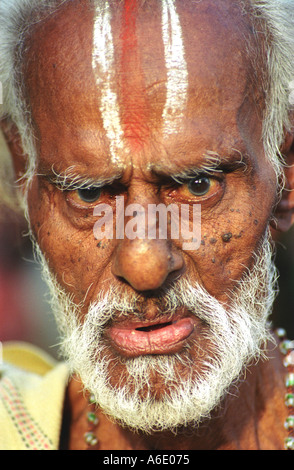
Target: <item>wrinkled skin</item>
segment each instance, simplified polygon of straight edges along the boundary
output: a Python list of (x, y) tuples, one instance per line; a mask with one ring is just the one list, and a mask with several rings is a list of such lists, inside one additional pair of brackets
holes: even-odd
[[(228, 304), (228, 294), (242, 275), (244, 268), (252, 265), (252, 255), (272, 219), (276, 198), (275, 174), (264, 153), (261, 140), (260, 109), (262, 102), (250, 79), (252, 72), (250, 61), (244, 52), (244, 37), (250, 38), (250, 28), (232, 1), (215, 2), (208, 0), (196, 4), (189, 1), (179, 2), (189, 76), (188, 101), (177, 133), (166, 137), (162, 131), (162, 112), (166, 97), (166, 72), (163, 57), (159, 10), (156, 2), (149, 2), (150, 8), (135, 14), (137, 33), (129, 42), (124, 35), (123, 4), (116, 8), (113, 21), (114, 41), (117, 52), (115, 70), (115, 83), (123, 124), (123, 146), (116, 163), (110, 156), (110, 143), (101, 118), (101, 96), (91, 64), (93, 21), (93, 12), (85, 2), (72, 2), (45, 21), (38, 24), (29, 39), (25, 75), (25, 80), (35, 128), (38, 156), (38, 167), (28, 194), (29, 214), (34, 233), (61, 285), (79, 302), (87, 295), (83, 313), (101, 290), (123, 283), (130, 292), (149, 292), (161, 288), (171, 279), (186, 276), (203, 286), (220, 301)], [(207, 449), (282, 448), (284, 435), (283, 385), (280, 359), (255, 366), (240, 390), (239, 400), (227, 399), (226, 412), (216, 421), (199, 429), (196, 436), (136, 435), (109, 421), (102, 413), (98, 432), (101, 447), (110, 449), (191, 448)], [(103, 240), (98, 244), (93, 235), (93, 206), (81, 200), (76, 192), (60, 192), (49, 180), (52, 167), (60, 173), (74, 165), (77, 174), (98, 179), (119, 175), (119, 184), (115, 188), (115, 195), (124, 195), (126, 204), (139, 203), (145, 208), (152, 203), (176, 204), (201, 203), (202, 242), (198, 251), (184, 251), (179, 240)], [(222, 159), (221, 168), (229, 168), (228, 172), (212, 175), (210, 190), (202, 197), (190, 193), (186, 185), (173, 187), (166, 184), (168, 175), (203, 165), (203, 157), (208, 150), (219, 154)], [(78, 417), (86, 404), (82, 395), (78, 395), (79, 382), (70, 383), (68, 398), (70, 406), (69, 448), (82, 448), (83, 421)], [(287, 192), (276, 213), (278, 227), (284, 230), (291, 225), (293, 213), (293, 195)], [(17, 174), (23, 171), (16, 140), (9, 136)], [(113, 193), (105, 190), (98, 201), (114, 205)], [(153, 319), (156, 312), (151, 303), (145, 314), (146, 325)], [(291, 161), (292, 137), (288, 135), (284, 149)], [(246, 156), (246, 166), (233, 164), (240, 159), (240, 153)], [(109, 345), (110, 354), (115, 357), (122, 353)], [(293, 174), (288, 170), (288, 186), (293, 187)], [(201, 328), (191, 334), (201, 342)], [(123, 57), (126, 50), (130, 50), (129, 61)], [(118, 369), (112, 379), (114, 384), (120, 373)]]

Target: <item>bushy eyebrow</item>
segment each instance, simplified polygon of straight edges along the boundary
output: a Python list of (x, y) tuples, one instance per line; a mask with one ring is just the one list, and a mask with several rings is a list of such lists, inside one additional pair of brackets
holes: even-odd
[[(148, 170), (158, 177), (163, 178), (167, 177), (181, 184), (194, 178), (202, 174), (210, 174), (218, 172), (230, 172), (240, 169), (245, 172), (251, 166), (248, 154), (242, 154), (239, 150), (232, 149), (231, 154), (224, 157), (213, 151), (207, 151), (204, 156), (201, 162), (196, 165), (192, 165), (179, 171), (173, 171), (161, 164), (148, 164)], [(43, 177), (52, 184), (62, 191), (69, 191), (81, 189), (98, 188), (111, 185), (115, 182), (120, 180), (123, 176), (122, 171), (110, 176), (105, 176), (93, 177), (81, 174), (74, 165), (69, 167), (63, 171), (57, 172), (52, 165), (50, 171), (38, 172), (38, 175)]]
[(96, 178), (82, 175), (76, 171), (74, 166), (68, 168), (62, 172), (58, 172), (52, 167), (50, 172), (45, 174), (39, 173), (39, 176), (44, 176), (50, 183), (55, 185), (58, 189), (62, 191), (66, 191), (82, 189), (97, 188), (112, 184), (112, 183), (120, 178), (120, 175), (116, 175), (111, 177), (102, 177)]
[[(207, 151), (203, 157), (202, 161), (193, 166), (190, 165), (189, 167), (178, 172), (168, 172), (168, 176), (178, 183), (184, 182), (202, 174), (210, 174), (220, 172), (228, 172), (240, 169), (246, 171), (250, 165), (248, 154), (243, 154), (239, 151), (233, 149), (229, 156), (220, 156), (217, 152), (211, 151)], [(163, 174), (163, 169), (156, 165), (152, 167), (152, 172)]]

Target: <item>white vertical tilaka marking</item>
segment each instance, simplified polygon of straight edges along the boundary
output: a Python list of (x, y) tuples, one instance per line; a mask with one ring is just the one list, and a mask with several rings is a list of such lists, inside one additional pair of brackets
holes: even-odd
[(92, 66), (95, 74), (96, 83), (101, 93), (101, 102), (100, 109), (106, 133), (109, 140), (111, 159), (113, 163), (120, 163), (119, 155), (123, 147), (123, 131), (121, 126), (118, 102), (117, 96), (114, 90), (115, 78), (114, 51), (113, 39), (111, 27), (111, 15), (108, 1), (95, 0), (95, 15), (93, 37)]
[(181, 25), (176, 9), (175, 0), (162, 0), (162, 29), (164, 49), (167, 72), (167, 94), (166, 103), (163, 112), (163, 133), (169, 135), (175, 133), (180, 126), (187, 100), (188, 84), (188, 75), (187, 66), (185, 58), (184, 48)]

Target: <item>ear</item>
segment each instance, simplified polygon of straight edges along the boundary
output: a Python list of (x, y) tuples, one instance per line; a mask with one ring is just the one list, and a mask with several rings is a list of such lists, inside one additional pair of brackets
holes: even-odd
[(27, 158), (23, 151), (22, 147), (21, 140), (17, 127), (13, 123), (7, 119), (2, 119), (0, 122), (0, 126), (4, 136), (7, 145), (10, 151), (13, 160), (13, 164), (15, 173), (15, 179), (18, 180), (23, 177), (26, 171), (27, 162)]
[(287, 231), (291, 226), (294, 222), (294, 134), (290, 133), (287, 133), (285, 139), (284, 145), (281, 149), (281, 153), (282, 153), (285, 159), (286, 164), (284, 169), (285, 179), (285, 186), (283, 191), (281, 200), (279, 202), (275, 211), (275, 220), (272, 225), (274, 229), (283, 232)]

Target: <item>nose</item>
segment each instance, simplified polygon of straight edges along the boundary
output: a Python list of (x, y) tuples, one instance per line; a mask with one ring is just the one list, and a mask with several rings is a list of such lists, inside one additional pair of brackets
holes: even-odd
[(159, 239), (153, 240), (133, 239), (135, 240), (122, 240), (116, 251), (112, 266), (112, 271), (114, 275), (122, 278), (130, 284), (135, 290), (140, 291), (156, 290), (163, 286), (165, 282), (172, 274), (175, 276), (180, 274), (184, 266), (184, 261), (181, 253), (177, 251), (173, 251), (168, 241)]

